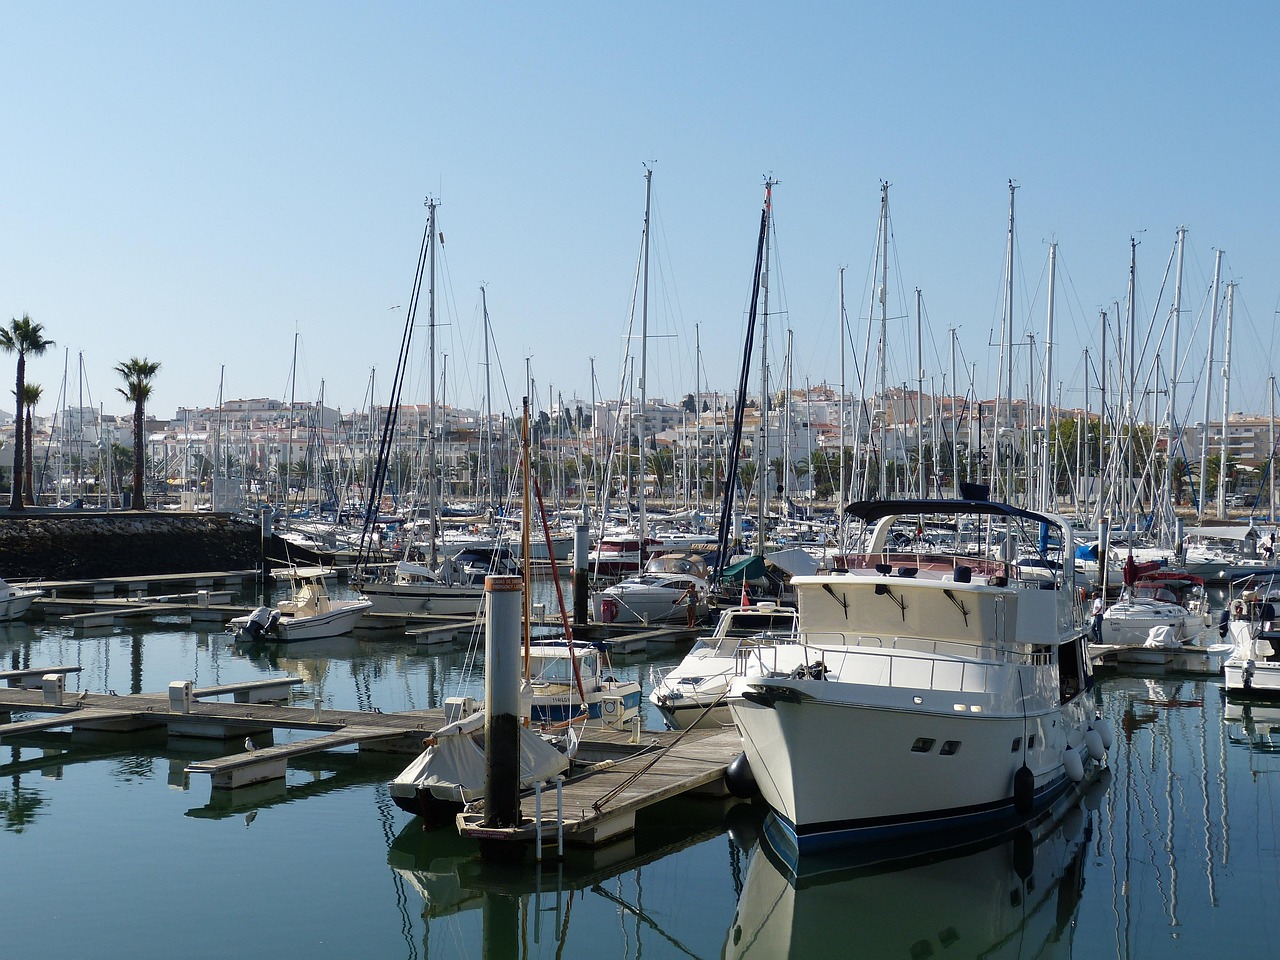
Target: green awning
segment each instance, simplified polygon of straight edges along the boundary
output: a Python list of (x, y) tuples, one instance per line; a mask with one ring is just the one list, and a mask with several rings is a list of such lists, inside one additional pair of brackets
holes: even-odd
[(735, 563), (726, 568), (721, 575), (721, 581), (740, 583), (744, 578), (749, 581), (761, 580), (767, 577), (766, 565), (764, 559), (758, 556), (751, 556)]

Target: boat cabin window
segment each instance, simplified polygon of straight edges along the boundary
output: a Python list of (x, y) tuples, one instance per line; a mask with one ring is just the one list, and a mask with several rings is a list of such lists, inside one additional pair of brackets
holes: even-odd
[[(530, 676), (536, 681), (551, 683), (572, 683), (574, 679), (573, 660), (568, 656), (547, 657), (534, 655), (530, 658)], [(594, 658), (578, 653), (578, 672), (584, 679), (595, 675), (595, 665)]]

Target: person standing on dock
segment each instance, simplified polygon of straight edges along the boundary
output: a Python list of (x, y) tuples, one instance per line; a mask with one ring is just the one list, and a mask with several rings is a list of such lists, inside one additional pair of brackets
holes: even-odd
[(1102, 644), (1102, 633), (1103, 613), (1105, 608), (1105, 604), (1101, 592), (1097, 592), (1091, 608), (1091, 632), (1095, 643)]
[(690, 582), (682, 597), (685, 606), (686, 618), (686, 629), (693, 629), (696, 625), (698, 596), (695, 584)]

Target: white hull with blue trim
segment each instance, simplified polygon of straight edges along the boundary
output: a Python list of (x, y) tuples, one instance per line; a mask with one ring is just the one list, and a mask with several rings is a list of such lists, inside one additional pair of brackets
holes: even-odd
[[(876, 526), (868, 534), (865, 554), (849, 558), (849, 572), (830, 576), (796, 577), (800, 638), (755, 656), (750, 673), (735, 680), (730, 705), (755, 782), (801, 854), (849, 840), (883, 840), (1031, 817), (1104, 758), (1111, 731), (1096, 716), (1083, 610), (1072, 582), (1070, 528), (1066, 521), (983, 501), (901, 501), (850, 505), (849, 512)], [(1018, 557), (994, 562), (963, 554), (946, 555), (934, 544), (928, 554), (891, 550), (888, 537), (896, 521), (928, 512), (975, 514), (992, 534), (999, 532), (1033, 552), (1045, 539), (1041, 526), (1059, 525), (1066, 559), (1054, 579), (1019, 579)]]

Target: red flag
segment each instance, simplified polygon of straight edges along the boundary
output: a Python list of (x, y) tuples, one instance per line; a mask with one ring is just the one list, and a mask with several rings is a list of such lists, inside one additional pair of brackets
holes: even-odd
[(740, 602), (740, 606), (749, 606), (750, 604), (745, 575), (742, 582), (742, 590)]

